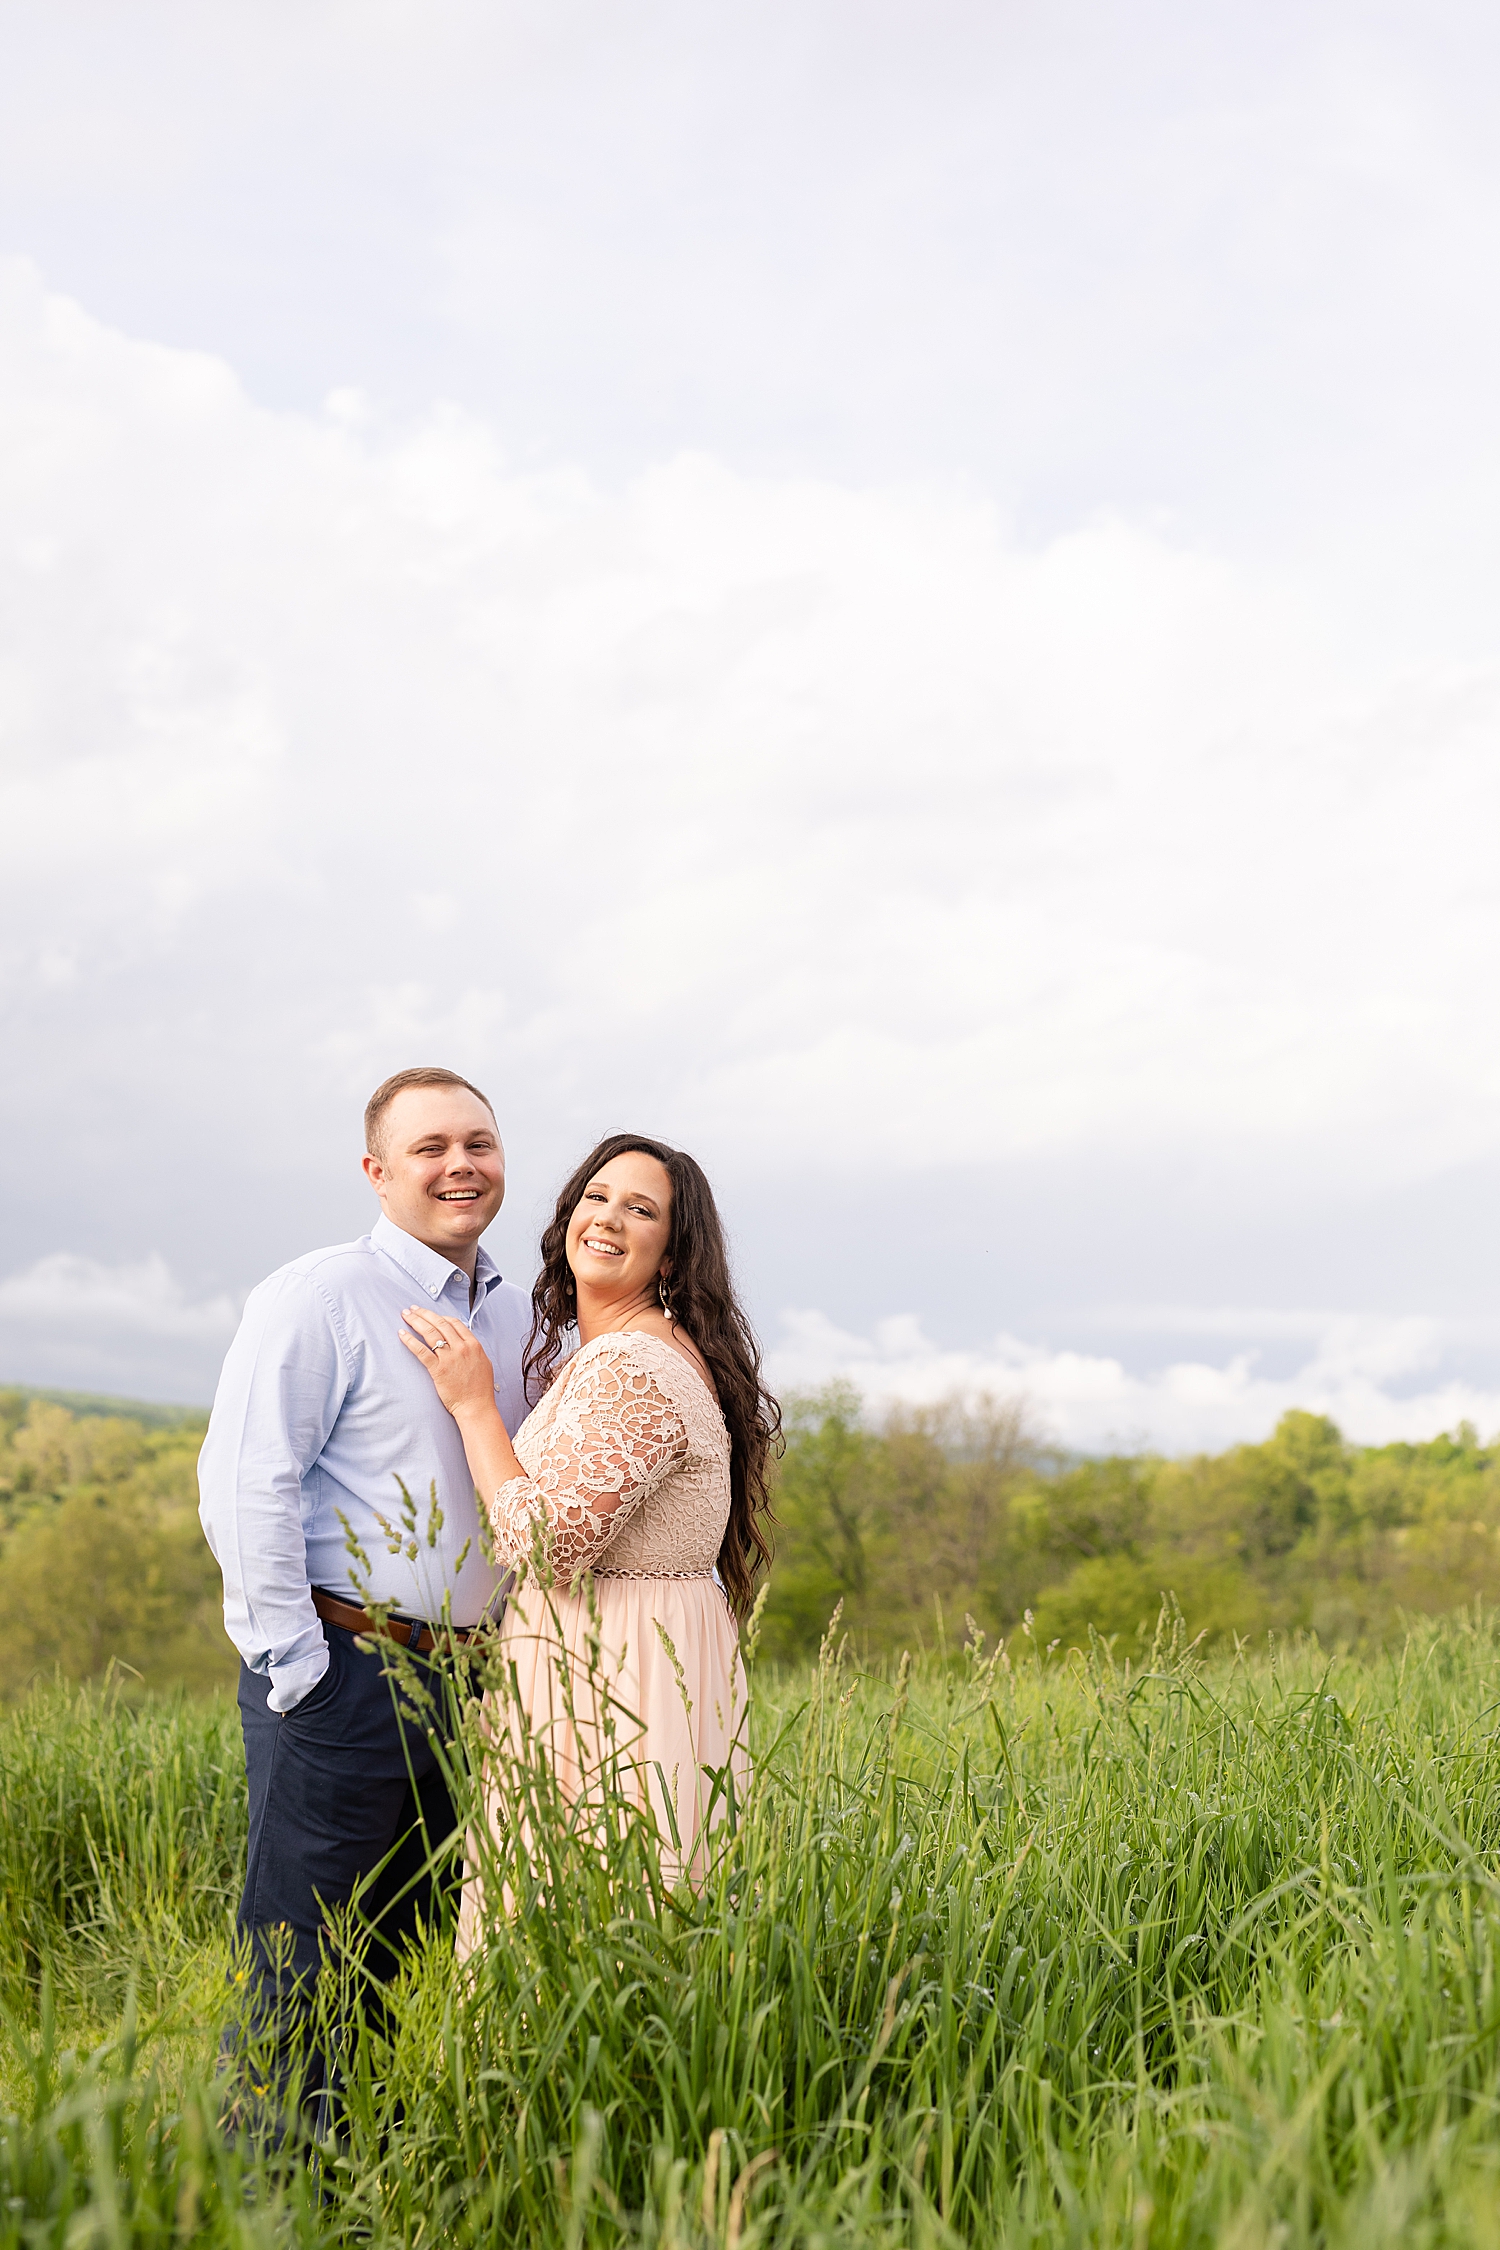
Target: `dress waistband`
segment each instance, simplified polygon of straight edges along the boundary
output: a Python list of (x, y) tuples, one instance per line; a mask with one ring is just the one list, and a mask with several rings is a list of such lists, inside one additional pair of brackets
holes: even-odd
[(678, 1571), (623, 1568), (619, 1569), (596, 1568), (593, 1573), (594, 1578), (616, 1578), (638, 1580), (711, 1580), (714, 1575), (712, 1568), (696, 1571)]

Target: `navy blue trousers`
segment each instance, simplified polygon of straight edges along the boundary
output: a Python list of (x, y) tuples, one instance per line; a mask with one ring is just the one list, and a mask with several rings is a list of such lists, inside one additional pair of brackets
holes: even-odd
[(306, 2034), (306, 2001), (327, 1951), (329, 1915), (379, 1868), (358, 1901), (358, 1913), (375, 1928), (364, 1959), (367, 1972), (382, 1984), (396, 1974), (405, 1944), (444, 1911), (460, 1873), (455, 1852), (440, 1875), (424, 1863), (455, 1829), (452, 1804), (423, 1721), (402, 1707), (378, 1651), (361, 1651), (353, 1634), (324, 1621), (330, 1661), (322, 1681), (284, 1716), (267, 1709), (270, 1681), (241, 1665), (239, 1695), (249, 1791), (249, 1836), (246, 1880), (237, 1923), (250, 1948), (253, 1987), (246, 2025), (276, 2090), (276, 2103), (293, 2109), (320, 2090), (326, 2074), (325, 2059), (310, 2048)]

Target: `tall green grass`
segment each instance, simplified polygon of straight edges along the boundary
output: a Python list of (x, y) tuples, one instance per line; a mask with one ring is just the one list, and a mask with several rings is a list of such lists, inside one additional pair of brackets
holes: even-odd
[(154, 2009), (179, 2007), (189, 1984), (221, 1982), (227, 1932), (242, 1878), (247, 1819), (238, 1712), (228, 1699), (135, 1700), (109, 1682), (101, 1687), (47, 1687), (0, 1715), (0, 2002), (12, 2019), (33, 2005), (45, 1976), (63, 2019), (101, 2028), (120, 2016), (130, 1990)]
[(295, 2241), (336, 2244), (802, 2244), (1500, 2244), (1500, 1636), (1479, 1616), (1419, 1628), (1389, 1657), (1332, 1660), (1310, 1644), (1200, 1665), (1169, 1621), (1143, 1667), (970, 1648), (885, 1674), (856, 1673), (831, 1641), (817, 1667), (755, 1682), (758, 1781), (698, 1895), (661, 1893), (641, 1825), (622, 1819), (600, 1848), (509, 1857), (516, 1907), (466, 1976), (437, 1936), (405, 1975), (389, 2036), (366, 2035), (348, 2057), (344, 2141), (278, 2167), (222, 2143), (211, 2063), (226, 2007), (227, 1914), (241, 1841), (232, 1714), (216, 1705), (133, 1711), (104, 1697), (43, 1698), (0, 1721), (5, 1911), (0, 1947), (10, 2030), (0, 2151), (0, 2244)]

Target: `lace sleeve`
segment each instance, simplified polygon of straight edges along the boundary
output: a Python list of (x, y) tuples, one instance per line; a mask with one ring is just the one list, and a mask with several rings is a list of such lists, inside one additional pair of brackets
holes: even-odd
[(687, 1434), (679, 1413), (648, 1368), (634, 1363), (627, 1349), (599, 1352), (562, 1379), (568, 1386), (544, 1435), (531, 1475), (507, 1482), (497, 1490), (490, 1511), (497, 1556), (502, 1565), (517, 1565), (530, 1556), (537, 1520), (544, 1522), (550, 1556), (560, 1581), (569, 1582), (598, 1558), (652, 1491), (687, 1454)]

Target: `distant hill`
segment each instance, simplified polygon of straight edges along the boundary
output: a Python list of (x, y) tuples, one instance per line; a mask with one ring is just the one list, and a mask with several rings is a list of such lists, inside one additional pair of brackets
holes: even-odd
[(18, 1410), (37, 1400), (61, 1406), (76, 1417), (127, 1417), (150, 1428), (184, 1428), (208, 1422), (208, 1410), (203, 1407), (147, 1402), (127, 1398), (22, 1385), (0, 1384), (0, 1420), (20, 1419)]

